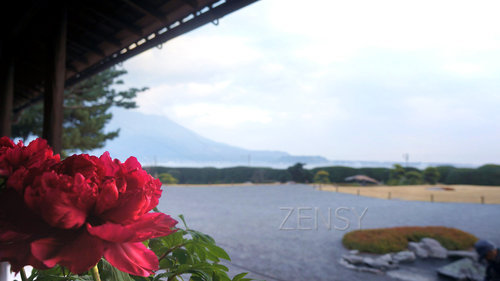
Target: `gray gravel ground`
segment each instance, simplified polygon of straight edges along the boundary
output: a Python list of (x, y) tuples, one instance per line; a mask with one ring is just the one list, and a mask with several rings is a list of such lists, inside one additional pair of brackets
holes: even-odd
[[(353, 195), (315, 190), (308, 185), (255, 185), (251, 186), (219, 187), (166, 187), (159, 205), (159, 209), (175, 217), (179, 214), (184, 214), (189, 226), (213, 236), (219, 244), (227, 250), (232, 259), (228, 264), (232, 272), (250, 271), (255, 278), (270, 280), (390, 280), (388, 276), (356, 272), (342, 267), (337, 262), (345, 251), (341, 243), (343, 233), (360, 228), (371, 228), (413, 225), (439, 225), (458, 228), (500, 245), (500, 205), (487, 205), (464, 203), (437, 203), (378, 199)], [(421, 268), (427, 267), (432, 261), (417, 264)], [(426, 273), (431, 279), (438, 280), (430, 270)], [(359, 219), (365, 209), (366, 213)]]

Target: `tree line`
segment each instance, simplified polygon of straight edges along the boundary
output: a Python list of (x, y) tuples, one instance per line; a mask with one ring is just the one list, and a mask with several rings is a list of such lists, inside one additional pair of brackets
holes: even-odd
[(500, 185), (500, 165), (485, 165), (478, 168), (458, 168), (451, 166), (445, 166), (429, 167), (423, 170), (412, 167), (403, 167), (397, 164), (392, 168), (356, 168), (340, 166), (322, 167), (310, 169), (306, 169), (302, 163), (298, 163), (285, 169), (279, 169), (259, 167), (204, 168), (146, 167), (151, 174), (157, 174), (166, 183), (193, 184), (224, 184), (249, 182), (258, 183), (290, 182), (305, 183), (319, 182), (326, 183), (346, 183), (345, 178), (355, 175), (365, 175), (374, 179), (383, 184), (394, 185), (404, 185), (429, 183), (484, 185)]

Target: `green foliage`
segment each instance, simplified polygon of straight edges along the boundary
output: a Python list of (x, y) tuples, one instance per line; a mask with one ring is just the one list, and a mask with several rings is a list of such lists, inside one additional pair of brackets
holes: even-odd
[(396, 180), (399, 181), (404, 181), (405, 176), (406, 172), (404, 168), (400, 165), (399, 164), (395, 164), (393, 169), (391, 170), (390, 175), (390, 179)]
[[(64, 95), (64, 113), (62, 147), (64, 152), (68, 153), (78, 151), (87, 151), (104, 146), (105, 142), (118, 136), (119, 130), (105, 132), (104, 127), (111, 120), (112, 115), (109, 111), (112, 106), (126, 108), (135, 108), (136, 106), (134, 99), (137, 93), (147, 89), (130, 88), (122, 91), (117, 91), (115, 85), (122, 85), (123, 81), (118, 78), (127, 72), (124, 70), (119, 70), (113, 67), (89, 78), (65, 90)], [(43, 121), (43, 103), (39, 102), (21, 112), (12, 128), (13, 136), (21, 138), (25, 140), (29, 138), (42, 135)]]
[[(160, 270), (154, 275), (147, 277), (133, 276), (126, 273), (122, 272), (114, 267), (103, 258), (98, 264), (101, 281), (179, 281), (188, 276), (190, 281), (250, 281), (253, 280), (245, 277), (247, 273), (242, 273), (238, 274), (231, 279), (228, 275), (228, 269), (225, 265), (220, 264), (221, 260), (231, 260), (226, 251), (217, 245), (214, 239), (208, 235), (198, 231), (188, 228), (183, 216), (179, 215), (180, 218), (184, 225), (184, 228), (178, 228), (177, 231), (167, 236), (151, 239), (144, 242), (157, 256), (160, 264)], [(78, 275), (72, 274), (60, 266), (46, 270), (33, 270), (31, 275), (28, 281), (52, 281), (56, 280), (79, 281), (92, 281), (93, 279), (90, 273)]]
[(321, 170), (317, 172), (314, 177), (314, 182), (317, 183), (327, 184), (330, 183), (329, 174), (328, 172), (324, 170)]
[[(188, 228), (182, 215), (179, 215), (185, 227), (170, 235), (163, 237), (149, 240), (149, 246), (155, 253), (158, 257), (160, 262), (160, 269), (166, 271), (153, 277), (143, 278), (137, 278), (134, 280), (145, 280), (152, 281), (165, 279), (169, 280), (182, 280), (181, 275), (190, 274), (190, 280), (197, 281), (210, 281), (214, 280), (227, 281), (231, 280), (227, 274), (228, 268), (220, 264), (221, 259), (230, 260), (230, 258), (226, 252), (216, 244), (214, 239), (208, 235), (192, 229)], [(244, 274), (241, 274), (234, 277), (232, 280), (252, 280), (247, 278), (243, 278)]]
[(417, 242), (426, 237), (435, 239), (441, 243), (447, 250), (465, 250), (473, 246), (478, 239), (473, 235), (458, 229), (439, 226), (417, 227), (406, 226), (408, 227), (401, 227), (374, 229), (360, 230), (353, 231), (345, 234), (342, 240), (343, 245), (349, 249), (356, 249), (363, 252), (382, 254), (393, 252), (401, 251), (406, 249), (409, 241)]
[(303, 168), (304, 164), (302, 163), (296, 163), (296, 164), (292, 166), (287, 168), (287, 171), (290, 173), (292, 181), (299, 183), (304, 183), (311, 182), (311, 173)]
[(177, 184), (178, 182), (178, 180), (170, 174), (168, 173), (162, 173), (158, 175), (158, 177), (162, 183), (163, 184)]
[(285, 182), (291, 180), (290, 174), (285, 170), (274, 169), (270, 168), (250, 167), (213, 168), (179, 168), (157, 167), (144, 167), (149, 173), (154, 174), (168, 173), (178, 180), (178, 183), (183, 184), (206, 184), (225, 183), (229, 184), (234, 183), (242, 183), (247, 182), (264, 183)]
[(436, 184), (440, 177), (440, 174), (437, 168), (433, 167), (427, 167), (423, 172), (423, 178), (426, 183), (432, 184)]
[(421, 173), (417, 171), (409, 171), (405, 173), (405, 175), (403, 184), (415, 185), (424, 183), (423, 182), (423, 178)]
[[(293, 180), (291, 171), (295, 172), (299, 171), (310, 183), (313, 178), (311, 175), (317, 174), (321, 170), (328, 172), (328, 177), (330, 182), (340, 183), (345, 182), (345, 178), (351, 176), (359, 174), (363, 174), (389, 185), (403, 185), (410, 184), (407, 179), (407, 173), (412, 172), (417, 172), (423, 175), (419, 177), (414, 173), (409, 173), (410, 179), (414, 174), (416, 179), (420, 178), (420, 183), (426, 181), (432, 184), (431, 180), (433, 177), (426, 176), (426, 170), (422, 171), (415, 168), (409, 167), (404, 168), (398, 165), (393, 169), (383, 168), (356, 168), (336, 166), (316, 168), (309, 170), (303, 168), (299, 169), (295, 169), (296, 165), (287, 169), (277, 169), (258, 167), (205, 168), (183, 168), (161, 167), (148, 167), (146, 168), (150, 173), (155, 174), (168, 173), (178, 180), (179, 184), (189, 184), (242, 183), (246, 182), (263, 183), (285, 182)], [(457, 168), (450, 166), (441, 166), (435, 167), (440, 177), (436, 181), (445, 184), (500, 185), (500, 166), (496, 165), (487, 165), (474, 169)]]

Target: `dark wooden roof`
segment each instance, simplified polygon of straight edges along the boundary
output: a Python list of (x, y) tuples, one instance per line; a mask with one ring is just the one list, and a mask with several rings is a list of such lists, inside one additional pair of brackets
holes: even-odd
[(91, 0), (69, 1), (33, 0), (31, 1), (10, 1), (15, 6), (1, 10), (2, 34), (0, 44), (1, 55), (13, 54), (15, 62), (14, 107), (16, 112), (39, 99), (43, 92), (46, 69), (46, 56), (48, 52), (47, 33), (51, 31), (50, 22), (54, 9), (66, 4), (67, 12), (66, 87), (148, 49), (210, 22), (214, 22), (226, 15), (258, 0)]

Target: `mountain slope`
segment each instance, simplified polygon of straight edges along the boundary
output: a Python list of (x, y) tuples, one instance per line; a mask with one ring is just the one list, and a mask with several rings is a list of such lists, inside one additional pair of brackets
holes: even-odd
[(164, 117), (141, 114), (135, 111), (118, 109), (113, 111), (113, 121), (108, 125), (110, 129), (121, 128), (119, 137), (107, 143), (105, 148), (93, 151), (96, 155), (106, 150), (110, 152), (112, 157), (123, 160), (130, 156), (135, 156), (144, 164), (173, 162), (182, 163), (224, 163), (237, 165), (248, 164), (249, 160), (254, 164), (275, 164), (279, 163), (286, 164), (292, 164), (296, 162), (311, 163), (327, 163), (328, 159), (318, 156), (293, 156), (281, 151), (269, 151), (249, 150), (213, 141), (199, 135)]

